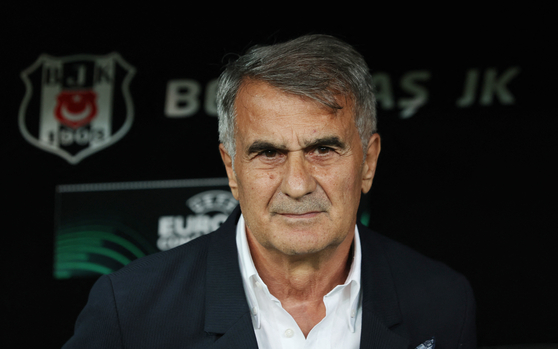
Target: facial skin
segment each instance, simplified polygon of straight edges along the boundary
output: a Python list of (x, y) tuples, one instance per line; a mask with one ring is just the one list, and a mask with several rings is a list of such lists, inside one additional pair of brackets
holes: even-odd
[(366, 161), (363, 162), (363, 149), (350, 107), (340, 99), (343, 108), (334, 113), (329, 109), (314, 101), (283, 92), (264, 82), (250, 80), (243, 83), (235, 102), (237, 114), (236, 125), (236, 152), (234, 172), (231, 159), (221, 144), (220, 149), (226, 168), (232, 193), (239, 202), (246, 222), (248, 241), (257, 241), (256, 247), (266, 253), (292, 257), (314, 255), (334, 250), (342, 244), (348, 250), (352, 242), (361, 192), (367, 193), (371, 186), (380, 149), (380, 140), (377, 133), (370, 138)]

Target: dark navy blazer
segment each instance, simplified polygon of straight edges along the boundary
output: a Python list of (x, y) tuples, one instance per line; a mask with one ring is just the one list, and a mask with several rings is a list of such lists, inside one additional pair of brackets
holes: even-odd
[[(149, 348), (258, 348), (241, 278), (235, 239), (236, 226), (240, 213), (238, 207), (217, 231), (170, 250), (141, 258), (112, 274), (103, 276), (93, 286), (87, 304), (77, 319), (74, 336), (62, 348), (128, 348), (132, 349)], [(436, 349), (457, 348), (476, 348), (475, 303), (471, 288), (464, 277), (442, 264), (426, 257), (359, 224), (362, 252), (362, 282), (363, 304), (361, 348), (387, 349), (414, 348), (434, 336)]]

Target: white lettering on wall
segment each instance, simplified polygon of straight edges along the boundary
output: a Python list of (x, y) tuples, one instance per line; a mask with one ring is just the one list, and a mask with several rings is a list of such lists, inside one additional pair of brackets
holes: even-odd
[(420, 81), (428, 81), (431, 76), (430, 72), (425, 70), (420, 71), (412, 71), (405, 74), (401, 80), (401, 88), (406, 92), (412, 95), (412, 97), (406, 98), (400, 98), (398, 102), (398, 106), (401, 110), (400, 117), (404, 119), (408, 118), (415, 114), (418, 109), (427, 103), (429, 94), (427, 89), (419, 84), (417, 83)]
[[(426, 70), (420, 70), (418, 71), (409, 71), (402, 76), (399, 82), (399, 88), (409, 96), (405, 97), (400, 97), (397, 101), (397, 106), (400, 110), (399, 116), (404, 119), (408, 118), (415, 114), (417, 110), (428, 102), (429, 94), (427, 88), (418, 83), (425, 82), (429, 80), (431, 76), (430, 72)], [(376, 88), (376, 98), (379, 108), (386, 110), (390, 110), (394, 108), (395, 104), (395, 97), (392, 85), (392, 79), (386, 72), (380, 72), (372, 75), (373, 82)]]
[[(489, 68), (485, 70), (483, 80), (479, 101), (479, 104), (483, 106), (489, 106), (493, 104), (495, 95), (499, 102), (504, 105), (510, 105), (515, 103), (515, 99), (513, 95), (507, 87), (511, 80), (517, 76), (520, 71), (520, 67), (511, 67), (498, 76), (497, 68)], [(456, 102), (457, 107), (468, 107), (474, 104), (476, 100), (477, 92), (479, 88), (479, 81), (480, 73), (479, 69), (469, 69), (466, 74), (462, 96)]]
[(167, 85), (167, 97), (165, 105), (165, 115), (168, 117), (175, 118), (188, 117), (196, 114), (199, 108), (199, 101), (198, 97), (200, 92), (200, 84), (194, 80), (170, 80)]
[[(192, 116), (198, 113), (201, 104), (200, 100), (201, 84), (195, 80), (189, 79), (183, 79), (179, 80), (170, 80), (167, 84), (167, 89), (165, 107), (164, 111), (166, 116), (172, 118), (183, 118)], [(205, 100), (203, 104), (205, 113), (211, 116), (217, 116), (216, 101), (216, 97), (217, 79), (209, 81), (205, 89)]]
[(209, 233), (219, 228), (222, 223), (226, 220), (228, 216), (222, 213), (218, 213), (212, 216), (204, 214), (189, 215), (185, 217), (180, 215), (176, 216), (163, 216), (159, 217), (158, 228), (158, 232), (159, 238), (156, 244), (160, 250), (167, 250), (194, 239), (198, 237)]
[[(429, 90), (424, 84), (431, 80), (432, 74), (429, 70), (413, 70), (403, 74), (395, 85), (393, 79), (387, 72), (379, 72), (372, 75), (376, 90), (376, 98), (379, 109), (386, 110), (399, 109), (399, 118), (406, 119), (412, 117), (422, 107), (428, 103), (430, 96)], [(510, 83), (520, 73), (520, 68), (516, 66), (505, 69), (502, 73), (495, 68), (486, 68), (482, 74), (480, 69), (474, 68), (466, 70), (462, 95), (456, 99), (456, 106), (462, 108), (471, 106), (477, 103), (482, 106), (492, 106), (496, 100), (503, 105), (510, 105), (515, 103), (515, 97), (508, 88)], [(216, 99), (217, 79), (210, 80), (202, 90), (202, 83), (192, 79), (178, 79), (168, 81), (164, 112), (168, 118), (187, 118), (199, 113), (202, 107), (205, 114), (212, 117), (217, 116)]]
[(390, 76), (386, 73), (377, 73), (372, 75), (372, 77), (376, 90), (375, 94), (377, 103), (381, 108), (385, 110), (389, 110), (393, 109), (394, 105), (394, 97), (392, 85)]

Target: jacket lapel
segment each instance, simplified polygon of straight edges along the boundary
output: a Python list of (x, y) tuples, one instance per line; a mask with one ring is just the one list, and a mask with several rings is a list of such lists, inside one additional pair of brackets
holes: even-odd
[(362, 319), (363, 325), (361, 336), (360, 348), (365, 349), (365, 348), (384, 349), (403, 349), (408, 348), (409, 341), (392, 331), (381, 322), (378, 317), (375, 316), (373, 312), (368, 310), (363, 307), (363, 315)]
[(402, 321), (394, 282), (389, 265), (376, 233), (360, 224), (358, 225), (362, 248), (362, 277), (363, 307), (361, 343), (360, 348), (389, 349), (407, 348), (409, 343), (408, 339), (402, 337), (390, 329)]
[(227, 220), (212, 236), (207, 257), (205, 316), (205, 331), (218, 337), (214, 344), (211, 348), (251, 348), (256, 349), (257, 345), (249, 309), (246, 299), (239, 267), (235, 236), (237, 222), (240, 215), (240, 209), (237, 207)]

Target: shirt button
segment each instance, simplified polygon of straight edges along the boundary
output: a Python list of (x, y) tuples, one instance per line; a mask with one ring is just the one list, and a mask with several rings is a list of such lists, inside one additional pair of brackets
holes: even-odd
[(351, 312), (351, 317), (354, 318), (356, 314), (356, 310), (354, 308)]
[(257, 315), (258, 311), (257, 307), (253, 307), (252, 309), (252, 313), (255, 317)]
[(286, 331), (285, 329), (284, 336), (288, 338), (289, 338), (293, 337), (294, 333), (295, 332), (291, 329), (287, 329)]
[(257, 288), (261, 289), (262, 287), (262, 286), (261, 282), (257, 281), (255, 281), (255, 284)]

